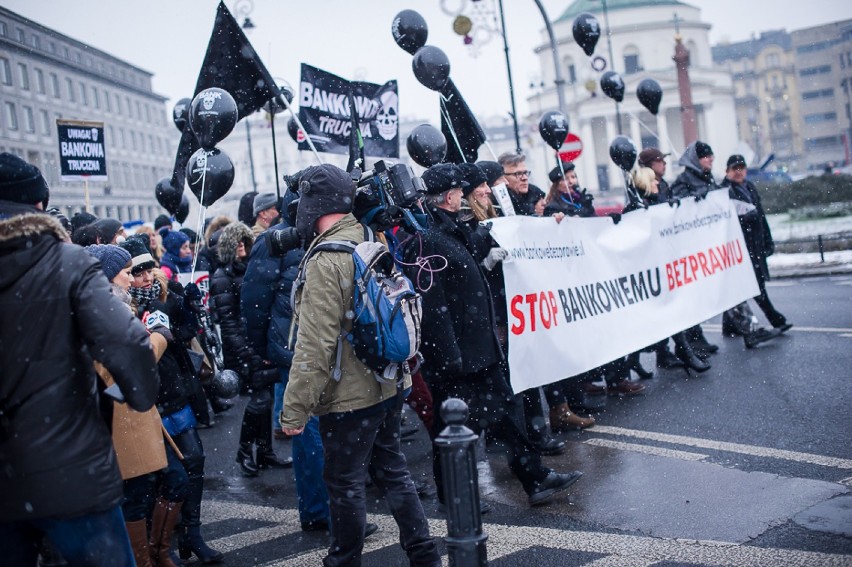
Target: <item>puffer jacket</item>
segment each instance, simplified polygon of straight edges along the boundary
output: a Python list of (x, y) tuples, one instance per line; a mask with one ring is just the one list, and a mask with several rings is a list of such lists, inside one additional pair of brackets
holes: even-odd
[(254, 235), (250, 228), (241, 223), (231, 223), (223, 229), (218, 246), (220, 264), (212, 276), (210, 283), (210, 304), (218, 322), (221, 335), (225, 368), (233, 370), (244, 376), (248, 376), (253, 352), (248, 343), (245, 326), (241, 318), (240, 303), (240, 294), (247, 266), (244, 260), (236, 260), (236, 251), (241, 241), (245, 241), (249, 251), (254, 240)]
[(726, 178), (721, 185), (728, 188), (730, 198), (746, 202), (755, 206), (754, 210), (744, 215), (738, 217), (743, 232), (746, 245), (753, 267), (759, 278), (768, 280), (770, 276), (766, 258), (774, 253), (774, 241), (766, 217), (757, 188), (750, 181), (745, 181), (743, 185), (736, 185)]
[(670, 187), (672, 198), (681, 199), (689, 196), (702, 197), (706, 196), (707, 192), (719, 188), (719, 186), (715, 181), (711, 171), (704, 171), (697, 156), (696, 147), (696, 143), (691, 143), (677, 162), (685, 168)]
[(110, 433), (98, 410), (97, 381), (91, 357), (96, 357), (110, 371), (132, 410), (147, 411), (155, 401), (159, 381), (146, 330), (112, 292), (98, 262), (80, 247), (63, 244), (64, 231), (58, 221), (29, 207), (0, 201), (0, 393), (0, 522), (47, 518), (65, 518), (109, 510), (122, 502), (123, 488)]
[[(459, 224), (455, 215), (436, 208), (431, 209), (433, 221), (425, 232), (408, 241), (403, 252), (406, 264), (405, 272), (422, 296), (423, 314), (421, 351), (425, 359), (424, 366), (430, 373), (451, 378), (476, 372), (502, 360), (502, 355), (497, 334), (495, 313), (492, 301), (492, 294), (482, 267), (471, 252), (477, 248), (471, 245), (470, 234)], [(441, 257), (446, 258), (447, 268), (428, 274), (417, 265), (417, 257)], [(433, 260), (432, 267), (439, 269), (440, 265)]]
[[(284, 399), (282, 426), (295, 429), (304, 426), (311, 414), (346, 413), (374, 406), (397, 395), (396, 384), (380, 384), (372, 371), (357, 358), (349, 341), (342, 340), (340, 358), (341, 379), (337, 382), (332, 378), (331, 371), (336, 362), (338, 338), (342, 330), (348, 333), (352, 328), (354, 264), (351, 254), (343, 252), (319, 252), (311, 256), (310, 248), (307, 253), (310, 257), (305, 266), (306, 276), (305, 284), (295, 294), (294, 316), (298, 331), (294, 355)], [(364, 241), (364, 230), (352, 214), (348, 214), (315, 239), (312, 248), (324, 241), (347, 241), (357, 244)], [(410, 376), (406, 376), (404, 387), (410, 387)]]

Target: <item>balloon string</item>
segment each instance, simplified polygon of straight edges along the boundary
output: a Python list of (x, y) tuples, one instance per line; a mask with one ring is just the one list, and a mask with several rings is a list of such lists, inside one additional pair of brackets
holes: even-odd
[[(190, 281), (194, 283), (194, 279), (199, 249), (198, 242), (203, 229), (204, 217), (206, 213), (206, 206), (204, 206), (204, 197), (207, 168), (206, 159), (205, 161), (205, 166), (202, 170), (201, 181), (201, 191), (199, 200), (200, 208), (197, 226), (196, 241), (196, 250), (193, 256), (193, 258)], [(205, 157), (207, 154), (206, 150), (201, 150), (205, 152)]]
[[(303, 125), (287, 100), (287, 97), (282, 94), (280, 98), (283, 102), (287, 110), (288, 110), (295, 121), (298, 127), (305, 135), (305, 139), (320, 165), (324, 164), (315, 146)], [(269, 109), (272, 109), (271, 104)]]
[(454, 142), (461, 156), (465, 163), (467, 163), (467, 159), (461, 146), (449, 116), (448, 110), (446, 108), (445, 102), (447, 99), (442, 95), (440, 95), (440, 107), (441, 113), (445, 120)]
[[(629, 110), (625, 110), (625, 114), (626, 113), (636, 121), (639, 125), (643, 127), (650, 133), (659, 141), (661, 140), (660, 135), (649, 127), (633, 113)], [(666, 132), (663, 132), (665, 139), (669, 144), (672, 152), (679, 156), (682, 152), (678, 151)]]
[(562, 159), (561, 158), (557, 150), (556, 155), (557, 159), (562, 179), (563, 179), (565, 183), (568, 190), (568, 196), (571, 203), (573, 205), (575, 204), (571, 193), (571, 188), (566, 177)]
[(494, 161), (498, 161), (498, 156), (488, 141), (489, 140), (485, 140), (484, 143), (491, 154), (493, 158)]

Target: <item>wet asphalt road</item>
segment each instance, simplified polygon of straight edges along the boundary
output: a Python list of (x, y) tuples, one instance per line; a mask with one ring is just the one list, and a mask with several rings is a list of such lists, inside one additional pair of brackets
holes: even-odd
[[(622, 399), (610, 397), (594, 428), (559, 436), (568, 443), (565, 455), (544, 458), (545, 464), (557, 470), (579, 469), (586, 474), (570, 491), (554, 497), (548, 505), (532, 509), (499, 453), (489, 451), (479, 464), (481, 491), (493, 510), (483, 517), (491, 565), (690, 566), (717, 565), (852, 565), (852, 276), (776, 280), (770, 283), (770, 298), (795, 326), (787, 335), (748, 351), (741, 340), (721, 337), (719, 316), (704, 326), (708, 338), (722, 347), (711, 359), (712, 369), (699, 377), (689, 378), (681, 371), (657, 371), (643, 396)], [(292, 471), (265, 471), (259, 478), (243, 478), (234, 459), (244, 398), (239, 398), (237, 407), (218, 417), (216, 426), (201, 433), (208, 455), (203, 531), (214, 547), (226, 552), (227, 565), (319, 565), (328, 541), (324, 535), (300, 532)], [(395, 525), (374, 489), (370, 495), (370, 519), (382, 528), (366, 542), (364, 565), (406, 565)], [(423, 427), (403, 444), (414, 476), (430, 480), (429, 442)], [(433, 489), (422, 503), (436, 535), (446, 535), (445, 517), (438, 513)], [(275, 441), (277, 452), (289, 454), (289, 442)], [(643, 366), (653, 368), (654, 355), (642, 355)]]

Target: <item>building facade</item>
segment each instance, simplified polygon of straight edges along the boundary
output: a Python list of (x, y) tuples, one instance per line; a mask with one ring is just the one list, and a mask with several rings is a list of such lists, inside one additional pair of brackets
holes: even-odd
[[(619, 198), (623, 195), (624, 181), (621, 171), (610, 160), (608, 149), (610, 142), (619, 132), (615, 103), (600, 91), (599, 80), (605, 70), (614, 70), (622, 76), (626, 86), (624, 100), (620, 107), (620, 133), (631, 138), (639, 150), (650, 145), (672, 153), (668, 177), (680, 171), (676, 166), (677, 156), (685, 149), (676, 68), (674, 63), (675, 35), (679, 34), (690, 53), (690, 75), (699, 139), (708, 142), (719, 157), (733, 153), (738, 143), (733, 83), (728, 72), (714, 67), (708, 35), (710, 24), (702, 21), (699, 8), (674, 0), (611, 0), (607, 2), (614, 64), (610, 64), (602, 2), (591, 0), (575, 0), (552, 24), (559, 48), (561, 71), (566, 81), (564, 89), (570, 131), (580, 136), (584, 150), (576, 162), (580, 184), (600, 192), (599, 201), (608, 197)], [(537, 48), (544, 88), (530, 99), (530, 107), (544, 111), (558, 108), (553, 57), (547, 37), (543, 32), (541, 45)], [(571, 28), (575, 18), (584, 11), (594, 14), (603, 28), (593, 56), (588, 58), (574, 40)], [(662, 86), (663, 96), (657, 117), (643, 108), (636, 97), (636, 88), (639, 82), (649, 76)], [(718, 159), (714, 171), (717, 177), (724, 174), (724, 159)], [(546, 170), (556, 164), (553, 157)]]
[(153, 92), (151, 82), (152, 74), (113, 56), (0, 7), (0, 150), (13, 153), (40, 168), (51, 187), (50, 203), (69, 215), (82, 210), (85, 204), (85, 188), (83, 182), (63, 182), (60, 178), (56, 119), (104, 122), (108, 181), (88, 182), (91, 212), (100, 217), (110, 217), (125, 221), (140, 219), (148, 222), (164, 211), (155, 200), (154, 189), (159, 178), (170, 175), (179, 135), (167, 113), (165, 98)]
[(734, 83), (738, 132), (740, 138), (754, 152), (753, 163), (760, 164), (773, 154), (778, 168), (794, 171), (806, 168), (803, 152), (804, 131), (796, 126), (801, 123), (801, 100), (791, 36), (784, 30), (762, 32), (759, 37), (753, 37), (747, 41), (717, 45), (712, 48), (713, 61), (732, 74)]
[(790, 33), (800, 95), (801, 113), (800, 129), (804, 142), (807, 168), (814, 169), (852, 163), (852, 152), (849, 147), (852, 140), (852, 114), (849, 109), (852, 98), (852, 20), (845, 20), (821, 26), (797, 30)]

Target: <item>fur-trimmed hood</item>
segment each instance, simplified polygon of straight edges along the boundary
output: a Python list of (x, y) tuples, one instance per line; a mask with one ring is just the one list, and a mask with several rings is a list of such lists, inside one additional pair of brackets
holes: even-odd
[(57, 219), (31, 208), (19, 209), (15, 207), (8, 207), (3, 202), (0, 218), (0, 290), (5, 289), (16, 282), (33, 267), (51, 246), (63, 243), (66, 233)]
[(234, 222), (224, 227), (218, 241), (217, 248), (219, 258), (222, 265), (228, 265), (234, 262), (237, 248), (240, 242), (246, 242), (247, 253), (254, 242), (255, 236), (251, 228), (240, 222)]

